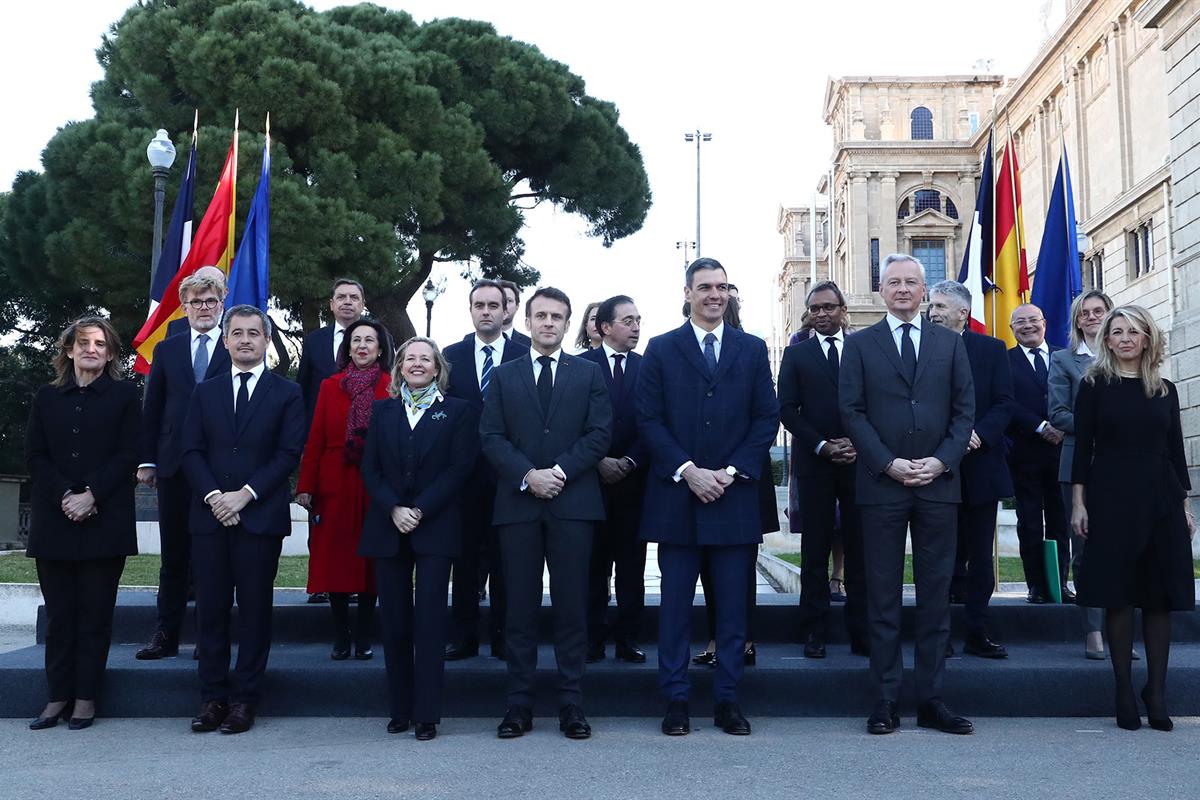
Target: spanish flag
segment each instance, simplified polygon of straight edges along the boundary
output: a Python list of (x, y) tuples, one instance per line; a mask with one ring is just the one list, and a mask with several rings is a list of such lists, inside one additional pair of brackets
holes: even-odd
[(1009, 348), (1017, 344), (1009, 323), (1013, 310), (1027, 300), (1030, 285), (1026, 257), (1018, 166), (1011, 136), (1002, 151), (1000, 171), (995, 193), (995, 255), (992, 280), (992, 302), (987, 304), (988, 326), (994, 336), (1004, 341)]
[(178, 296), (178, 285), (198, 269), (205, 266), (217, 266), (228, 275), (233, 254), (234, 244), (237, 157), (238, 149), (237, 117), (232, 142), (216, 189), (197, 231), (188, 254), (164, 292), (161, 300), (132, 342), (137, 355), (135, 370), (142, 374), (149, 374), (155, 347), (165, 338), (169, 322), (185, 315)]

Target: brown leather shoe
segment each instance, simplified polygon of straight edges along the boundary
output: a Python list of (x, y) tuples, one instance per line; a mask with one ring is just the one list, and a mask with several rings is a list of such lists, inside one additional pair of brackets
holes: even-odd
[(230, 705), (229, 712), (221, 724), (219, 729), (222, 734), (238, 734), (248, 731), (253, 727), (255, 718), (253, 707), (245, 703), (234, 703)]
[(199, 733), (215, 731), (223, 722), (229, 714), (229, 707), (224, 701), (208, 701), (203, 704), (199, 714), (191, 720), (191, 731)]

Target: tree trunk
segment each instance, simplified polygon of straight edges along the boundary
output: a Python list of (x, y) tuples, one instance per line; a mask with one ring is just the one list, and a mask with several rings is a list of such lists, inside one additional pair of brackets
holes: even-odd
[(397, 347), (419, 333), (423, 334), (423, 329), (419, 331), (407, 312), (407, 306), (413, 296), (419, 291), (431, 274), (434, 258), (434, 251), (421, 251), (418, 255), (418, 270), (405, 276), (395, 288), (384, 296), (373, 307), (379, 310), (373, 315), (385, 324)]

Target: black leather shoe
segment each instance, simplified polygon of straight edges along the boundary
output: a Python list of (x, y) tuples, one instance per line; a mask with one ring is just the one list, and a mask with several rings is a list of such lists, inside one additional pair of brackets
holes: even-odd
[(717, 657), (714, 651), (705, 650), (696, 655), (692, 659), (692, 663), (698, 665), (713, 667), (715, 667), (717, 662)]
[(646, 663), (646, 654), (637, 644), (630, 642), (625, 642), (617, 641), (615, 649), (615, 655), (618, 660), (629, 663)]
[(804, 646), (804, 657), (814, 659), (822, 659), (826, 657), (826, 647), (822, 638), (815, 634), (809, 634), (806, 639)]
[(744, 651), (744, 666), (756, 666), (756, 648), (754, 644), (749, 644)]
[(497, 737), (503, 739), (517, 738), (533, 729), (531, 709), (514, 704), (507, 709), (505, 716), (497, 728)]
[(687, 701), (676, 700), (669, 702), (661, 727), (663, 733), (670, 736), (678, 736), (687, 735), (690, 731), (689, 709)]
[(560, 730), (567, 739), (588, 739), (591, 735), (591, 729), (581, 708), (573, 704), (569, 704), (560, 708)]
[(1148, 723), (1152, 729), (1165, 732), (1169, 732), (1173, 730), (1173, 722), (1167, 713), (1163, 703), (1155, 704), (1151, 703), (1149, 691), (1150, 686), (1146, 685), (1140, 693), (1147, 710), (1147, 719)]
[(192, 657), (193, 661), (198, 661), (199, 657), (198, 644), (193, 646)]
[(161, 631), (156, 631), (146, 646), (138, 650), (135, 655), (136, 660), (156, 660), (164, 658), (178, 656), (178, 639), (172, 639)]
[(415, 738), (419, 741), (427, 741), (436, 738), (437, 732), (435, 723), (419, 722), (415, 726)]
[(478, 642), (455, 642), (447, 645), (444, 652), (444, 660), (448, 661), (461, 660), (477, 656), (479, 651)]
[(322, 592), (308, 594), (309, 595), (306, 602), (310, 604), (324, 604), (329, 602), (329, 598), (328, 593)]
[(1030, 589), (1027, 594), (1026, 602), (1030, 604), (1047, 604), (1049, 601), (1045, 594), (1039, 590)]
[(371, 660), (373, 657), (373, 650), (370, 644), (359, 645), (355, 645), (354, 659), (358, 660)]
[(593, 642), (588, 645), (586, 653), (586, 663), (595, 663), (604, 660), (606, 657), (605, 646), (603, 642)]
[(191, 730), (198, 733), (209, 732), (217, 730), (229, 714), (229, 707), (224, 701), (207, 701), (202, 706), (199, 714), (191, 720)]
[(351, 652), (351, 642), (349, 632), (340, 632), (336, 635), (330, 656), (332, 660), (339, 661), (343, 661), (349, 659)]
[(953, 714), (941, 700), (934, 700), (918, 705), (917, 721), (918, 727), (931, 728), (946, 733), (961, 735), (973, 734), (973, 723), (968, 719)]
[(967, 592), (963, 589), (955, 587), (950, 590), (949, 600), (952, 605), (965, 605), (967, 601)]
[(61, 710), (55, 715), (48, 717), (39, 717), (32, 721), (28, 726), (30, 730), (42, 730), (52, 728), (56, 726), (60, 720), (68, 720), (73, 710), (73, 702), (67, 702)]
[(407, 731), (410, 726), (410, 721), (406, 718), (391, 718), (387, 724), (387, 732), (390, 734), (398, 734)]
[(742, 736), (751, 734), (751, 725), (741, 712), (737, 704), (731, 701), (725, 700), (717, 704), (714, 711), (714, 725), (722, 729), (726, 734)]
[(898, 716), (896, 703), (886, 700), (880, 700), (867, 721), (868, 733), (877, 735), (890, 734), (900, 727), (900, 717)]
[(1076, 602), (1076, 595), (1069, 587), (1066, 583), (1063, 583), (1060, 588), (1062, 601), (1064, 604)]
[(868, 657), (870, 656), (870, 645), (868, 640), (856, 639), (852, 639), (850, 645), (850, 650), (851, 654), (859, 656)]
[(985, 634), (967, 635), (962, 651), (967, 654), (990, 659), (1004, 659), (1009, 656), (1005, 647), (993, 641)]
[(254, 726), (255, 716), (253, 707), (245, 703), (232, 703), (229, 708), (229, 713), (221, 724), (219, 729), (222, 734), (240, 734), (248, 731)]
[(68, 729), (74, 731), (90, 728), (94, 724), (95, 716), (83, 718), (75, 717), (71, 717), (68, 722)]

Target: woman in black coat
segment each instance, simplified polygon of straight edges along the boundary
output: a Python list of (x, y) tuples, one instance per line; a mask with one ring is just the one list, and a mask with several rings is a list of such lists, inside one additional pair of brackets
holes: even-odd
[(26, 434), (26, 459), (32, 482), (30, 534), (26, 555), (35, 559), (47, 617), (45, 658), (49, 701), (30, 729), (48, 729), (67, 716), (71, 730), (89, 727), (94, 720), (96, 699), (107, 660), (117, 588), (126, 557), (137, 553), (134, 495), (140, 404), (136, 387), (122, 380), (118, 365), (120, 340), (108, 320), (87, 316), (74, 322), (60, 335), (54, 360), (56, 379), (35, 393)]
[(478, 417), (466, 401), (441, 394), (449, 380), (449, 367), (434, 341), (416, 336), (400, 347), (392, 374), (389, 399), (375, 402), (360, 470), (370, 501), (359, 545), (359, 554), (373, 559), (380, 604), (390, 705), (389, 733), (403, 733), (413, 721), (417, 740), (433, 740), (440, 717), (450, 566), (462, 547), (461, 492), (479, 451)]
[(1195, 594), (1190, 540), (1196, 525), (1188, 509), (1189, 484), (1177, 390), (1159, 372), (1164, 356), (1163, 337), (1148, 312), (1139, 306), (1120, 306), (1105, 316), (1098, 335), (1096, 357), (1081, 383), (1074, 411), (1076, 441), (1072, 472), (1072, 526), (1076, 534), (1087, 539), (1087, 555), (1076, 583), (1079, 605), (1107, 609), (1106, 626), (1116, 686), (1116, 716), (1119, 727), (1135, 731), (1141, 723), (1131, 678), (1134, 608), (1141, 608), (1148, 680), (1141, 693), (1151, 727), (1169, 731), (1173, 726), (1166, 710), (1165, 687), (1170, 638), (1170, 611), (1195, 609)]

